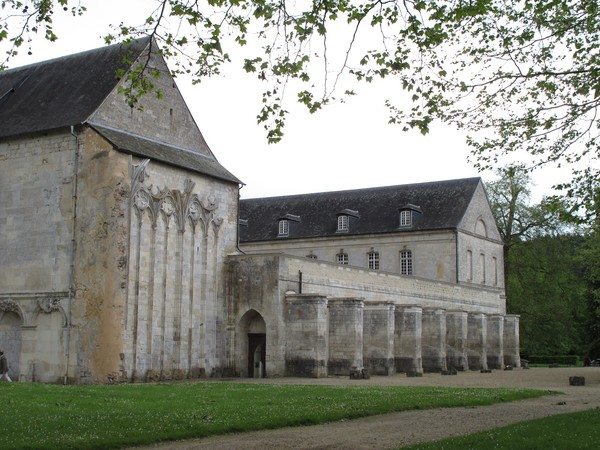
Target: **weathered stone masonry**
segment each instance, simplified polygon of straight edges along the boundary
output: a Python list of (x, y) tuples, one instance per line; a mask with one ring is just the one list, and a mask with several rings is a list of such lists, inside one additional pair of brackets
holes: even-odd
[[(343, 268), (353, 274), (343, 287), (333, 287), (332, 279), (339, 273), (339, 266), (307, 259), (274, 254), (264, 255), (231, 256), (229, 260), (231, 274), (247, 288), (240, 290), (235, 287), (229, 291), (230, 301), (240, 311), (251, 310), (264, 319), (268, 352), (271, 356), (267, 361), (267, 372), (272, 376), (303, 376), (348, 375), (352, 369), (368, 369), (372, 374), (387, 375), (395, 373), (419, 374), (425, 371), (500, 369), (507, 363), (519, 368), (516, 327), (519, 318), (494, 312), (480, 313), (475, 307), (462, 311), (427, 306), (427, 300), (420, 305), (406, 303), (415, 285), (419, 287), (412, 295), (419, 295), (424, 284), (437, 284), (435, 301), (455, 306), (459, 297), (474, 288), (461, 288), (449, 283), (445, 285), (425, 280), (417, 280), (390, 275), (384, 284), (380, 275), (371, 282), (379, 286), (386, 285), (385, 294), (373, 286), (366, 286), (361, 276), (370, 277), (369, 271), (357, 268)], [(233, 361), (235, 372), (245, 377), (245, 355), (239, 355)], [(248, 304), (246, 299), (259, 297), (271, 299), (267, 305)], [(349, 291), (360, 291), (368, 297), (346, 297)], [(505, 321), (511, 324), (509, 331), (501, 326)], [(279, 334), (286, 335), (286, 340), (276, 339)], [(302, 279), (302, 294), (297, 293)], [(243, 280), (254, 280), (250, 285)], [(261, 270), (270, 266), (270, 271)]]

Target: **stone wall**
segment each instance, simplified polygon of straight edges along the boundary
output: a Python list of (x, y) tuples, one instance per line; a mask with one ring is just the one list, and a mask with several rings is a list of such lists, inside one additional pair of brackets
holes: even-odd
[(224, 255), (235, 251), (237, 216), (233, 213), (237, 200), (237, 186), (222, 183), (202, 176), (155, 163), (139, 160), (133, 166), (129, 263), (124, 350), (124, 374), (137, 380), (174, 379), (219, 374), (223, 366), (226, 337), (221, 327), (226, 315), (224, 284)]
[(327, 299), (323, 296), (308, 294), (287, 295), (285, 321), (286, 325), (285, 354), (285, 373), (289, 376), (307, 376), (317, 378), (327, 376), (329, 349), (329, 317), (327, 307)]
[[(459, 296), (474, 289), (455, 285), (442, 288), (440, 283), (395, 276), (389, 278), (378, 272), (327, 264), (309, 259), (278, 255), (239, 255), (229, 257), (230, 283), (228, 304), (232, 305), (235, 313), (231, 318), (230, 329), (235, 329), (236, 340), (244, 341), (243, 319), (248, 313), (259, 314), (265, 325), (269, 376), (291, 375), (302, 376), (347, 375), (353, 369), (367, 369), (370, 373), (384, 375), (400, 372), (417, 375), (424, 371), (467, 370), (488, 369), (488, 353), (493, 367), (501, 367), (501, 360), (518, 361), (518, 317), (506, 315), (507, 326), (498, 326), (506, 317), (497, 311), (503, 309), (503, 297), (493, 290), (489, 292), (488, 313), (482, 313), (471, 303), (471, 311), (449, 309), (453, 305), (464, 305)], [(248, 353), (244, 353), (244, 345), (232, 346), (231, 372), (243, 375)], [(434, 300), (436, 292), (441, 296), (436, 300), (447, 308), (424, 306)], [(405, 299), (422, 300), (421, 304), (404, 303)], [(281, 313), (278, 303), (285, 305), (285, 314)], [(352, 292), (355, 296), (339, 297)], [(421, 295), (426, 290), (429, 296)], [(493, 309), (493, 298), (497, 303)]]

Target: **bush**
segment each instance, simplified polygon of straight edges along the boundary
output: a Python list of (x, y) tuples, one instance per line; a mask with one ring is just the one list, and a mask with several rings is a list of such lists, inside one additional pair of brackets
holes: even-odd
[(589, 356), (589, 358), (593, 360), (594, 359), (600, 358), (600, 340), (597, 340), (593, 342), (592, 343), (588, 349), (587, 356)]
[(579, 361), (579, 357), (576, 355), (569, 355), (547, 356), (536, 356), (530, 355), (528, 359), (529, 364), (549, 364), (570, 365), (574, 366), (578, 365)]

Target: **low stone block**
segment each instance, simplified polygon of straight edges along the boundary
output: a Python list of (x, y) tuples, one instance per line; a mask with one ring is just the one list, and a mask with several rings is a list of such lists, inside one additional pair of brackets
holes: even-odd
[(406, 371), (406, 376), (409, 377), (421, 377), (423, 376), (423, 372), (419, 371), (408, 371), (407, 373)]
[(569, 377), (569, 384), (572, 386), (584, 386), (585, 384), (585, 377), (581, 376), (571, 376), (573, 377)]
[(357, 369), (351, 369), (349, 373), (349, 378), (352, 379), (356, 380), (357, 379), (362, 379), (362, 374), (361, 370)]

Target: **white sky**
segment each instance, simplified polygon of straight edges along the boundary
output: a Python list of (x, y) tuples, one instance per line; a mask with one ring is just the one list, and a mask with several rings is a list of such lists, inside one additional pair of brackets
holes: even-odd
[[(392, 81), (361, 85), (357, 96), (346, 103), (331, 105), (313, 115), (291, 101), (287, 108), (293, 112), (288, 116), (283, 142), (268, 145), (264, 128), (255, 121), (261, 106), (261, 95), (267, 85), (244, 73), (240, 65), (228, 65), (221, 77), (208, 79), (193, 87), (189, 79), (177, 78), (177, 83), (199, 127), (217, 159), (230, 171), (245, 183), (240, 195), (246, 198), (371, 187), (477, 176), (490, 180), (495, 176), (490, 173), (479, 174), (467, 161), (469, 150), (461, 133), (441, 124), (434, 125), (429, 135), (423, 136), (416, 132), (403, 132), (400, 125), (387, 125), (388, 113), (383, 101), (395, 87)], [(28, 56), (26, 47), (9, 65), (14, 67), (103, 46), (101, 37), (110, 31), (109, 25), (122, 21), (129, 22), (129, 13), (143, 17), (148, 13), (138, 6), (148, 4), (150, 0), (94, 0), (83, 17), (72, 19), (69, 14), (58, 10), (54, 26), (60, 40), (49, 44), (41, 37), (33, 43), (33, 54)], [(538, 201), (540, 197), (551, 193), (550, 186), (557, 181), (557, 170), (545, 169), (534, 174), (533, 199)], [(0, 52), (4, 53), (6, 47), (0, 46)], [(133, 11), (124, 15), (129, 7)], [(115, 17), (114, 10), (121, 16)]]

